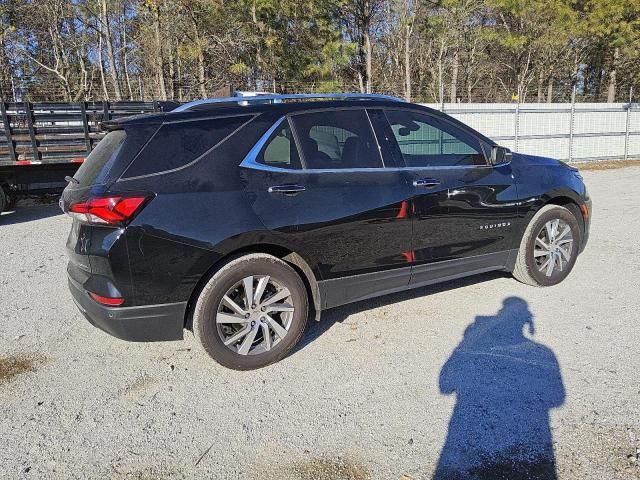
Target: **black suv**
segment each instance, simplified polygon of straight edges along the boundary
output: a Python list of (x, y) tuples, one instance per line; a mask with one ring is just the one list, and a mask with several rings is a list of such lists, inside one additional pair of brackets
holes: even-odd
[(136, 341), (182, 340), (184, 328), (192, 331), (212, 358), (235, 370), (258, 368), (283, 358), (301, 337), (308, 317), (319, 320), (321, 310), (372, 297), (488, 271), (510, 271), (521, 282), (541, 286), (555, 285), (568, 275), (588, 239), (591, 203), (578, 170), (552, 159), (512, 153), (460, 122), (438, 111), (385, 96), (333, 94), (321, 96), (296, 95), (203, 100), (184, 105), (169, 113), (137, 116), (103, 123), (107, 133), (65, 189), (60, 206), (75, 219), (67, 242), (69, 287), (80, 310), (92, 324), (119, 338)]

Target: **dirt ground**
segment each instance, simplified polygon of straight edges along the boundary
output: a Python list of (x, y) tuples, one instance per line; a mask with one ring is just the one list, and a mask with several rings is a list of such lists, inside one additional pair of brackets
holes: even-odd
[[(140, 344), (119, 341), (90, 326), (75, 308), (66, 286), (64, 245), (71, 221), (55, 205), (24, 203), (0, 217), (0, 478), (112, 478), (117, 479), (210, 478), (334, 480), (462, 478), (485, 479), (640, 479), (640, 227), (639, 166), (603, 170), (595, 171), (581, 166), (594, 203), (591, 241), (568, 279), (554, 288), (542, 289), (522, 285), (505, 274), (491, 274), (376, 299), (325, 312), (321, 323), (310, 325), (299, 348), (282, 362), (254, 372), (228, 371), (209, 360), (189, 334), (183, 342)], [(468, 474), (458, 478), (450, 472), (465, 470)]]

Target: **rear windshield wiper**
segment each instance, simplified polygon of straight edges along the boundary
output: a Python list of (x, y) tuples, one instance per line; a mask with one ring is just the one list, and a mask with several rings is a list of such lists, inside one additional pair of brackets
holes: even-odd
[(68, 184), (69, 183), (71, 182), (75, 184), (79, 184), (80, 183), (79, 180), (78, 180), (73, 177), (69, 176), (65, 176), (65, 180)]

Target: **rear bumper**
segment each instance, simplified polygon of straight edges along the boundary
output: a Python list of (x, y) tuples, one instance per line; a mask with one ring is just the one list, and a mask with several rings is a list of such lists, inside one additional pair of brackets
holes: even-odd
[(158, 341), (180, 340), (183, 338), (184, 318), (187, 302), (127, 307), (106, 307), (95, 302), (82, 287), (79, 283), (69, 277), (68, 285), (75, 303), (79, 309), (91, 324), (117, 338), (129, 341), (143, 342)]

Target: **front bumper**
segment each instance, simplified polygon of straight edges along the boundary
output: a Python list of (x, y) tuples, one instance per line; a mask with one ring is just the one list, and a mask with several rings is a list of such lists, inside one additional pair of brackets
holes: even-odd
[(183, 339), (184, 318), (187, 302), (127, 307), (107, 307), (99, 304), (93, 300), (79, 283), (69, 277), (68, 282), (73, 299), (79, 309), (92, 325), (120, 339), (141, 342), (179, 340)]

